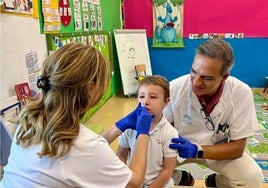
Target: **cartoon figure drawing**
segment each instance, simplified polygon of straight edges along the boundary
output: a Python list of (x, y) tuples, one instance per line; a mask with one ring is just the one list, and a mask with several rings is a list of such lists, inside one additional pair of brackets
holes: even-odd
[(168, 1), (166, 4), (162, 4), (163, 8), (164, 6), (166, 10), (166, 14), (164, 18), (163, 19), (160, 15), (157, 19), (159, 21), (163, 23), (163, 26), (157, 25), (155, 29), (155, 35), (157, 38), (159, 43), (160, 42), (174, 42), (174, 43), (178, 42), (177, 37), (176, 30), (174, 27), (175, 24), (173, 23), (176, 22), (178, 19), (177, 15), (172, 18), (172, 12), (173, 12), (171, 4)]
[(137, 56), (136, 51), (137, 50), (133, 47), (130, 47), (128, 51), (128, 57), (134, 65), (136, 60), (136, 54)]

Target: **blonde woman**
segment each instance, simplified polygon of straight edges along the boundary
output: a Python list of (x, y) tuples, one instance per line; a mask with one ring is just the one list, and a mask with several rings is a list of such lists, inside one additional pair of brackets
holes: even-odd
[[(12, 144), (10, 156), (7, 164), (4, 169), (4, 174), (0, 187), (39, 187), (37, 188), (46, 187), (102, 187), (137, 187), (142, 183), (146, 164), (148, 134), (151, 121), (151, 116), (146, 109), (139, 105), (134, 111), (119, 121), (101, 136), (96, 134), (82, 125), (80, 121), (85, 112), (97, 104), (100, 100), (107, 88), (109, 76), (109, 65), (103, 55), (93, 47), (72, 43), (64, 46), (52, 54), (44, 61), (40, 76), (37, 82), (37, 86), (43, 90), (40, 97), (29, 102), (23, 109), (20, 115), (20, 125), (17, 130)], [(115, 154), (108, 144), (114, 140), (119, 134), (129, 128), (137, 129), (137, 150), (129, 167), (126, 166)]]

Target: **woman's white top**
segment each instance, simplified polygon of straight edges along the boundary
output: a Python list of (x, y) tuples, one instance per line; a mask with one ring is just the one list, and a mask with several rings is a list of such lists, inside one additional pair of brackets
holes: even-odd
[(4, 175), (0, 187), (7, 188), (49, 188), (83, 187), (86, 188), (115, 188), (126, 187), (131, 178), (132, 174), (131, 170), (117, 157), (115, 153), (110, 147), (105, 139), (82, 125), (80, 125), (80, 131), (78, 136), (74, 141), (74, 145), (66, 156), (59, 158), (49, 158), (45, 157), (39, 158), (37, 154), (41, 149), (41, 145), (35, 145), (25, 149), (16, 144), (16, 138), (14, 137), (9, 158), (8, 163), (4, 168)]

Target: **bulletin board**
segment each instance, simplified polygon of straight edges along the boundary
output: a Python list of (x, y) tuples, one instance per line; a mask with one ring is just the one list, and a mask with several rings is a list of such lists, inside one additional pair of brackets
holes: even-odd
[(140, 29), (118, 29), (114, 30), (114, 34), (117, 52), (123, 87), (124, 95), (129, 95), (136, 94), (138, 87), (138, 82), (135, 78), (136, 75), (135, 70), (135, 65), (142, 64), (146, 64), (146, 71), (147, 75), (152, 75), (151, 65), (150, 60), (148, 47), (146, 34), (146, 30)]
[[(46, 1), (38, 0), (39, 4), (40, 29), (42, 33), (48, 34), (61, 33), (81, 32), (94, 31), (103, 31), (112, 30), (116, 28), (121, 28), (121, 14), (120, 7), (121, 0), (88, 0), (90, 1), (84, 0), (79, 1), (69, 0), (67, 1), (59, 0), (59, 2), (68, 2), (68, 6), (70, 7), (70, 17), (63, 19), (60, 9), (60, 4), (56, 0)], [(67, 24), (64, 24), (63, 20), (68, 19)]]

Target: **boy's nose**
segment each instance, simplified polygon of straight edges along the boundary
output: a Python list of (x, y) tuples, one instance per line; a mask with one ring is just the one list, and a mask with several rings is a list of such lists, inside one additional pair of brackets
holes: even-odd
[(145, 97), (142, 103), (143, 106), (145, 106), (149, 104), (149, 100), (146, 98)]

